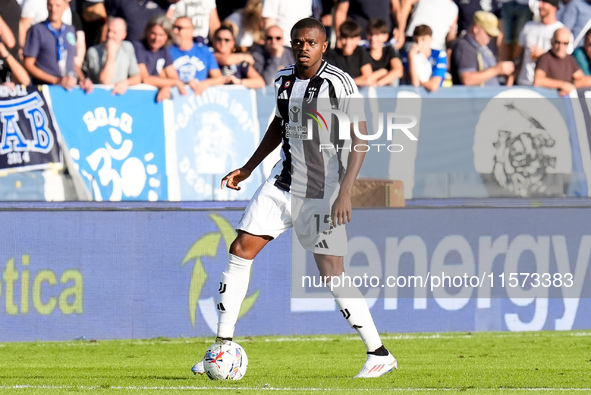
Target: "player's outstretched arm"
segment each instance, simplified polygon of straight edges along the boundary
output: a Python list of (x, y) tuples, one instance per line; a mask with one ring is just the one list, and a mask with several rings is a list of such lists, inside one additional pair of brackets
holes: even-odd
[(221, 184), (222, 189), (226, 186), (231, 189), (238, 190), (242, 189), (237, 185), (248, 178), (252, 172), (281, 142), (282, 137), (281, 132), (281, 125), (282, 119), (276, 116), (275, 116), (268, 128), (264, 137), (252, 156), (244, 166), (229, 173), (222, 179)]
[[(332, 218), (333, 224), (340, 225), (351, 221), (351, 213), (352, 209), (351, 198), (354, 183), (362, 166), (365, 155), (363, 150), (358, 151), (354, 149), (352, 149), (349, 155), (347, 169), (339, 190), (339, 194), (332, 207)], [(355, 134), (353, 130), (353, 125), (351, 125), (351, 141), (352, 147), (364, 143)], [(359, 133), (367, 135), (366, 121), (363, 122), (359, 122)]]

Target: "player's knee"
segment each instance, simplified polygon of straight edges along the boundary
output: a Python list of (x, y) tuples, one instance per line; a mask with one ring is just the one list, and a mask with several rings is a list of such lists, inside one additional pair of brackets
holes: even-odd
[(254, 259), (254, 254), (248, 246), (248, 244), (243, 241), (239, 236), (232, 243), (229, 250), (230, 254), (240, 257), (244, 259)]

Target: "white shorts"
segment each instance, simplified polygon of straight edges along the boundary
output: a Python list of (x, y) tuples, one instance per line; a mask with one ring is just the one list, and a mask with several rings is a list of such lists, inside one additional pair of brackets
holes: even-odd
[(344, 256), (347, 252), (347, 237), (345, 225), (332, 227), (331, 214), (331, 207), (338, 194), (338, 189), (333, 192), (331, 198), (319, 199), (312, 199), (295, 196), (276, 187), (272, 179), (266, 181), (261, 185), (248, 204), (240, 221), (237, 229), (258, 236), (269, 236), (276, 238), (289, 228), (293, 227), (301, 244), (306, 250), (323, 255)]

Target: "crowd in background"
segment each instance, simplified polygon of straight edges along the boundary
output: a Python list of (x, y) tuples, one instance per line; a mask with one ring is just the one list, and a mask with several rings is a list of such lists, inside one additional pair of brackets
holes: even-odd
[(434, 91), (442, 86), (461, 85), (475, 86), (522, 85), (555, 88), (564, 96), (577, 88), (591, 86), (591, 0), (299, 0), (204, 0), (0, 0), (0, 77), (3, 84), (54, 84), (69, 90), (77, 86), (91, 93), (94, 84), (111, 85), (113, 94), (124, 94), (129, 86), (142, 83), (158, 87), (157, 101), (169, 98), (174, 87), (186, 95), (188, 86), (196, 95), (213, 85), (234, 84), (255, 88), (272, 85), (277, 71), (293, 63), (289, 34), (292, 26), (300, 19), (311, 16), (318, 18), (326, 27), (329, 44), (325, 60), (349, 73), (358, 86), (392, 86), (408, 84)]

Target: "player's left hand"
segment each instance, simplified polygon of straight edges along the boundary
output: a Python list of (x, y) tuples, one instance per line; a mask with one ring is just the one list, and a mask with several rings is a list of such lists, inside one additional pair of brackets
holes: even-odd
[(352, 208), (350, 195), (341, 191), (338, 196), (333, 205), (331, 214), (332, 218), (332, 222), (335, 226), (344, 224), (351, 221), (351, 214)]
[(238, 185), (238, 184), (249, 177), (251, 173), (250, 171), (244, 168), (234, 170), (229, 173), (222, 179), (221, 184), (221, 190), (226, 186), (231, 189), (236, 190), (242, 189)]

